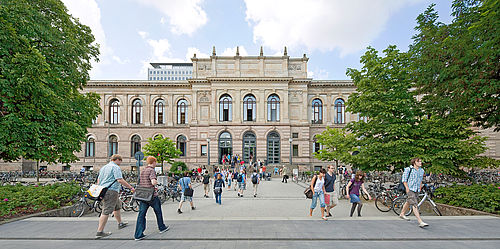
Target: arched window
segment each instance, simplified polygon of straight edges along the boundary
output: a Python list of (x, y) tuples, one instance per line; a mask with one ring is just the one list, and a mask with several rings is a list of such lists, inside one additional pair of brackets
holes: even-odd
[(109, 157), (115, 154), (118, 154), (118, 139), (115, 135), (111, 135), (109, 138), (108, 145), (108, 155)]
[(267, 117), (268, 115), (268, 121), (279, 121), (280, 111), (280, 100), (278, 96), (274, 94), (268, 97), (268, 112)]
[(344, 124), (345, 122), (345, 104), (344, 100), (339, 98), (334, 103), (334, 110), (335, 116), (334, 123), (337, 124)]
[(255, 162), (256, 148), (257, 143), (256, 142), (256, 135), (252, 132), (249, 131), (244, 134), (243, 139), (243, 161), (246, 163), (250, 163)]
[(219, 109), (220, 113), (219, 120), (222, 121), (231, 121), (232, 119), (232, 99), (230, 95), (224, 94), (226, 95), (222, 95), (219, 101)]
[(272, 132), (268, 134), (267, 139), (267, 163), (270, 164), (275, 164), (280, 163), (280, 137), (278, 133), (276, 132)]
[(312, 123), (315, 124), (321, 124), (322, 122), (322, 101), (319, 99), (317, 98), (312, 101), (312, 110), (313, 118)]
[(137, 152), (141, 151), (141, 139), (138, 135), (134, 135), (131, 140), (131, 157), (134, 157)]
[(155, 114), (155, 124), (164, 124), (165, 122), (164, 118), (165, 106), (165, 102), (163, 99), (159, 99), (155, 101), (154, 109), (155, 108), (154, 112)]
[(132, 124), (138, 124), (142, 123), (142, 101), (139, 99), (135, 99), (132, 103)]
[(244, 121), (255, 121), (256, 119), (256, 100), (254, 96), (250, 94), (244, 97), (243, 106), (244, 104)]
[(177, 139), (177, 149), (181, 151), (181, 152), (180, 156), (182, 157), (186, 156), (186, 137), (182, 135), (179, 135)]
[(117, 124), (120, 122), (119, 107), (119, 101), (116, 99), (114, 99), (110, 101), (109, 110), (110, 110), (109, 112), (110, 118), (109, 116), (110, 124)]
[(85, 153), (85, 157), (95, 157), (95, 139), (93, 137), (89, 136), (86, 142)]
[(187, 116), (188, 112), (187, 107), (188, 105), (187, 100), (183, 99), (182, 99), (178, 101), (177, 106), (177, 118), (178, 124), (187, 124)]

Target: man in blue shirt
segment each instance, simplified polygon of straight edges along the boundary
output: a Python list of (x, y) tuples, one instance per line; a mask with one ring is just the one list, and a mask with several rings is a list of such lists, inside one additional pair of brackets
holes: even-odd
[(99, 223), (96, 235), (96, 239), (97, 239), (111, 235), (111, 232), (103, 232), (105, 226), (108, 220), (110, 214), (113, 213), (118, 223), (118, 229), (122, 229), (128, 225), (128, 222), (122, 222), (121, 217), (120, 208), (121, 210), (121, 202), (119, 201), (119, 197), (120, 185), (124, 185), (126, 187), (130, 189), (134, 192), (135, 190), (129, 183), (124, 180), (122, 176), (122, 172), (119, 166), (122, 161), (122, 157), (117, 154), (111, 156), (111, 161), (100, 169), (97, 184), (101, 186), (108, 187), (108, 189), (102, 201), (103, 202), (103, 206), (101, 215), (99, 219)]
[(194, 204), (193, 203), (192, 196), (185, 196), (185, 194), (184, 193), (187, 188), (192, 188), (191, 184), (191, 180), (189, 176), (189, 172), (185, 172), (185, 173), (184, 177), (179, 180), (179, 185), (181, 189), (182, 194), (180, 203), (179, 204), (178, 211), (177, 209), (178, 214), (182, 214), (183, 212), (181, 211), (182, 205), (184, 201), (189, 201), (191, 206), (191, 210), (195, 210)]
[(418, 221), (420, 227), (425, 227), (429, 224), (422, 222), (417, 205), (418, 203), (418, 195), (422, 187), (422, 182), (424, 174), (423, 168), (421, 168), (422, 162), (421, 158), (415, 158), (411, 160), (411, 166), (406, 168), (405, 169), (402, 177), (402, 181), (405, 187), (407, 195), (407, 199), (401, 211), (400, 218), (406, 220), (410, 220), (405, 214), (411, 204), (414, 214)]

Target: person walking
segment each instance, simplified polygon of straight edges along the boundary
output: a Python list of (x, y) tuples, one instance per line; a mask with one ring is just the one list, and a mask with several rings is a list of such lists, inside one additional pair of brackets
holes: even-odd
[(186, 172), (184, 177), (179, 180), (179, 185), (182, 191), (181, 200), (179, 204), (178, 211), (177, 209), (178, 214), (182, 214), (183, 212), (181, 211), (183, 202), (185, 201), (189, 201), (191, 206), (191, 210), (195, 210), (194, 204), (193, 203), (192, 196), (186, 196), (185, 193), (186, 189), (191, 188), (192, 188), (191, 184), (191, 180), (189, 176), (189, 172)]
[(155, 169), (157, 162), (157, 158), (150, 156), (146, 158), (147, 165), (140, 173), (139, 186), (149, 188), (155, 189), (152, 200), (148, 202), (144, 201), (139, 201), (140, 204), (137, 219), (134, 237), (136, 241), (141, 240), (145, 238), (144, 232), (146, 228), (146, 214), (149, 207), (152, 207), (155, 214), (158, 227), (161, 234), (169, 230), (169, 226), (166, 226), (163, 219), (161, 206), (161, 202), (158, 196), (157, 190), (155, 188), (158, 183), (156, 175)]
[(319, 172), (319, 175), (315, 175), (312, 180), (311, 183), (310, 187), (313, 192), (312, 203), (311, 203), (309, 216), (312, 216), (313, 211), (315, 208), (317, 204), (317, 200), (319, 199), (320, 203), (321, 213), (322, 219), (326, 221), (327, 219), (325, 216), (325, 209), (326, 205), (324, 197), (325, 189), (324, 182), (325, 184), (325, 178), (326, 170), (322, 168)]
[(233, 175), (228, 169), (227, 174), (228, 188), (228, 192), (231, 188), (232, 181)]
[(203, 176), (204, 193), (204, 197), (207, 198), (209, 198), (208, 194), (209, 190), (210, 180), (210, 176), (208, 170), (206, 170)]
[(288, 175), (288, 171), (285, 165), (283, 168), (283, 175), (282, 182), (287, 183)]
[(257, 196), (257, 192), (258, 186), (260, 183), (260, 178), (258, 172), (257, 174), (257, 170), (254, 170), (254, 172), (251, 177), (251, 179), (253, 186), (253, 193), (255, 198)]
[(407, 199), (401, 211), (400, 218), (406, 220), (410, 220), (405, 214), (411, 204), (414, 214), (417, 219), (419, 226), (423, 228), (424, 227), (428, 226), (428, 224), (422, 221), (417, 205), (418, 203), (418, 198), (417, 198), (422, 187), (422, 182), (424, 174), (424, 170), (422, 167), (421, 169), (422, 161), (420, 158), (412, 158), (410, 167), (405, 168), (402, 178), (403, 183), (407, 194)]
[(225, 186), (224, 180), (222, 178), (221, 174), (217, 174), (217, 179), (214, 183), (214, 191), (216, 202), (217, 204), (221, 205), (221, 199), (222, 191)]
[(243, 169), (241, 169), (240, 172), (237, 177), (238, 186), (239, 190), (238, 191), (238, 195), (239, 197), (243, 197), (243, 193), (246, 187), (245, 184), (246, 176)]
[(346, 197), (348, 200), (349, 198), (352, 205), (350, 213), (350, 217), (352, 217), (357, 205), (358, 218), (359, 217), (361, 217), (361, 211), (363, 204), (362, 205), (359, 195), (360, 197), (360, 189), (365, 192), (368, 196), (370, 201), (372, 199), (370, 195), (364, 186), (364, 173), (360, 170), (358, 170), (354, 176), (354, 178), (350, 180), (346, 187), (349, 191), (347, 196)]
[(120, 184), (130, 189), (133, 193), (135, 190), (128, 182), (123, 179), (122, 171), (119, 166), (122, 162), (122, 156), (115, 154), (110, 157), (111, 161), (100, 169), (97, 184), (101, 186), (108, 187), (108, 189), (104, 196), (102, 203), (103, 205), (101, 214), (99, 218), (99, 222), (96, 235), (96, 240), (113, 234), (110, 232), (104, 232), (104, 229), (110, 215), (112, 212), (118, 223), (118, 229), (122, 229), (128, 225), (128, 222), (122, 222), (120, 210), (122, 205), (119, 199)]
[(329, 165), (327, 173), (325, 175), (325, 202), (327, 206), (326, 209), (327, 217), (331, 217), (332, 215), (329, 211), (338, 204), (338, 197), (335, 191), (335, 183), (336, 179), (335, 168), (333, 165)]

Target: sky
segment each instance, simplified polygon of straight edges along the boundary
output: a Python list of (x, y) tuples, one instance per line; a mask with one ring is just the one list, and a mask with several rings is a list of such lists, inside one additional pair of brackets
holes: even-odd
[(261, 45), (266, 56), (281, 55), (286, 45), (290, 57), (302, 57), (304, 53), (309, 58), (308, 67), (308, 77), (317, 80), (344, 80), (349, 78), (346, 74), (346, 68), (361, 68), (360, 57), (369, 45), (380, 51), (391, 45), (395, 45), (402, 51), (406, 51), (411, 43), (417, 16), (433, 3), (440, 16), (439, 22), (447, 23), (451, 21), (451, 0), (256, 0), (62, 0), (68, 9), (69, 13), (91, 28), (96, 41), (100, 47), (99, 62), (93, 62), (93, 67), (90, 73), (91, 80), (147, 80), (147, 70), (152, 62), (191, 62), (190, 58), (196, 53), (198, 58), (210, 56), (215, 45), (217, 55), (235, 55), (236, 47), (239, 46), (240, 55), (258, 55)]

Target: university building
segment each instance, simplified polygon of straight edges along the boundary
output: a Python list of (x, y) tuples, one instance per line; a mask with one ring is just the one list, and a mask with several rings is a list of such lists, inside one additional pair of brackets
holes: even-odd
[[(194, 55), (191, 63), (151, 63), (147, 80), (90, 80), (83, 91), (98, 93), (101, 97), (102, 114), (97, 117), (78, 156), (80, 160), (69, 167), (62, 165), (43, 165), (49, 170), (68, 170), (77, 171), (82, 167), (95, 170), (106, 164), (110, 155), (118, 153), (124, 157), (123, 170), (135, 170), (136, 161), (133, 155), (145, 145), (148, 138), (160, 135), (171, 138), (183, 154), (177, 161), (184, 161), (191, 168), (209, 164), (216, 165), (222, 163), (222, 156), (238, 154), (246, 162), (260, 160), (270, 166), (294, 164), (309, 169), (323, 166), (328, 163), (315, 159), (313, 153), (322, 148), (314, 137), (324, 131), (326, 127), (341, 128), (349, 122), (360, 120), (359, 114), (346, 112), (345, 103), (356, 88), (351, 80), (314, 80), (307, 77), (307, 57), (291, 58), (285, 48), (283, 56), (264, 56), (261, 48), (260, 56), (240, 56), (238, 52), (233, 56), (217, 56), (214, 48), (210, 58), (198, 58)], [(490, 148), (486, 155), (496, 158), (499, 150), (498, 133), (485, 131), (484, 135), (492, 135), (487, 144)], [(25, 170), (34, 164), (27, 162), (0, 163), (1, 170)], [(187, 77), (181, 80), (164, 79), (154, 77), (170, 77)], [(167, 70), (186, 71), (186, 75), (170, 73)]]

